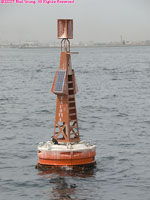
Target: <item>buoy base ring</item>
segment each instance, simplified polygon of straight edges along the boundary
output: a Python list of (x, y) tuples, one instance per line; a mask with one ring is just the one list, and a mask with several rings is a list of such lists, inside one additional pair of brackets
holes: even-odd
[(94, 165), (95, 163), (96, 148), (95, 145), (92, 145), (83, 141), (82, 141), (78, 143), (71, 143), (65, 144), (63, 143), (55, 144), (50, 141), (46, 141), (48, 142), (43, 142), (39, 144), (38, 149), (38, 155), (39, 159), (38, 162), (38, 166), (44, 166), (52, 168), (52, 167), (55, 168), (61, 167), (59, 168), (66, 167), (72, 168), (75, 166), (81, 166), (81, 167)]
[(84, 170), (88, 169), (92, 169), (96, 167), (96, 161), (95, 161), (92, 163), (81, 165), (75, 165), (65, 166), (61, 165), (63, 166), (57, 165), (47, 165), (38, 163), (35, 167), (37, 169), (43, 170), (56, 169), (63, 169), (64, 171), (65, 167), (67, 169), (80, 170), (78, 169), (82, 170), (80, 169)]

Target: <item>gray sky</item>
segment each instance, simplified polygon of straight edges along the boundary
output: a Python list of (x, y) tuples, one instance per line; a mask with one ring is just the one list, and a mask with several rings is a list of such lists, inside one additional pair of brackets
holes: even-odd
[(75, 0), (75, 4), (70, 5), (64, 4), (59, 4), (55, 5), (49, 4), (37, 4), (33, 5), (27, 4), (0, 4), (0, 41), (8, 40), (11, 41), (25, 41), (38, 40), (42, 42), (50, 42), (57, 41), (56, 20), (59, 18), (74, 18), (74, 42), (83, 41), (83, 42), (92, 41), (99, 42), (120, 41), (120, 35), (122, 35), (124, 39), (129, 40), (135, 41), (144, 40), (150, 40), (150, 0)]

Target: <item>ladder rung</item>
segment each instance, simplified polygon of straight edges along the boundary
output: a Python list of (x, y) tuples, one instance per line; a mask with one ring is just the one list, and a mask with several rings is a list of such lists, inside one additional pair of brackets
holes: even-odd
[(69, 101), (69, 103), (75, 103), (75, 101)]
[(77, 114), (75, 113), (70, 113), (69, 116), (73, 116)]
[(74, 90), (74, 88), (68, 88), (68, 90)]
[(69, 121), (73, 122), (77, 122), (77, 119), (72, 119)]
[(75, 109), (75, 107), (70, 107), (69, 110)]
[(68, 81), (68, 83), (73, 83), (73, 81)]
[(74, 98), (74, 95), (69, 95), (69, 98)]

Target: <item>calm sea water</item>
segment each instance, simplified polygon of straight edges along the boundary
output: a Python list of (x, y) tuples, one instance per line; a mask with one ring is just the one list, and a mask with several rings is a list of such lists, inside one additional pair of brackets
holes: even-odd
[(97, 165), (95, 169), (85, 172), (76, 172), (61, 170), (51, 170), (47, 172), (43, 172), (34, 168), (37, 163), (37, 146), (39, 142), (49, 140), (53, 133), (56, 96), (49, 92), (53, 81), (55, 71), (59, 66), (60, 49), (0, 49), (0, 200), (18, 199), (19, 200), (37, 199), (48, 200), (66, 200), (70, 199), (79, 200), (150, 200), (150, 47), (103, 47), (101, 48), (73, 49), (73, 51), (79, 51), (81, 54), (72, 56), (72, 63), (76, 73), (76, 77), (79, 91), (76, 97), (81, 138), (89, 141), (97, 146), (97, 155), (96, 157)]

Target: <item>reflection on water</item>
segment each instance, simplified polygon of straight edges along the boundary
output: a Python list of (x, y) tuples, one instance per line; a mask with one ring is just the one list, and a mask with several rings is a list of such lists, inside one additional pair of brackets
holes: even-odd
[(95, 167), (88, 169), (84, 169), (80, 170), (79, 168), (75, 169), (65, 168), (67, 167), (63, 168), (63, 167), (61, 168), (52, 168), (43, 170), (39, 169), (38, 171), (38, 175), (42, 176), (44, 175), (48, 175), (55, 174), (59, 176), (63, 176), (66, 177), (64, 176), (78, 177), (85, 178), (94, 176), (94, 173), (95, 175), (97, 169), (95, 168), (97, 167)]
[(45, 175), (49, 175), (49, 182), (52, 188), (52, 189), (49, 195), (50, 199), (63, 200), (70, 200), (70, 199), (74, 200), (77, 198), (73, 197), (77, 195), (79, 185), (77, 183), (73, 183), (72, 184), (71, 179), (76, 178), (80, 178), (85, 179), (91, 177), (94, 179), (95, 178), (96, 168), (87, 169), (83, 170), (74, 169), (64, 168), (51, 168), (49, 169), (43, 170), (39, 170), (38, 175), (43, 177), (43, 179)]
[(52, 194), (51, 196), (58, 199), (74, 199), (71, 197), (74, 193), (75, 195), (76, 189), (75, 190), (76, 186), (77, 185), (73, 184), (69, 185), (64, 177), (56, 177), (58, 178), (53, 178), (50, 180), (50, 184), (53, 184), (52, 188), (53, 188), (51, 192)]

